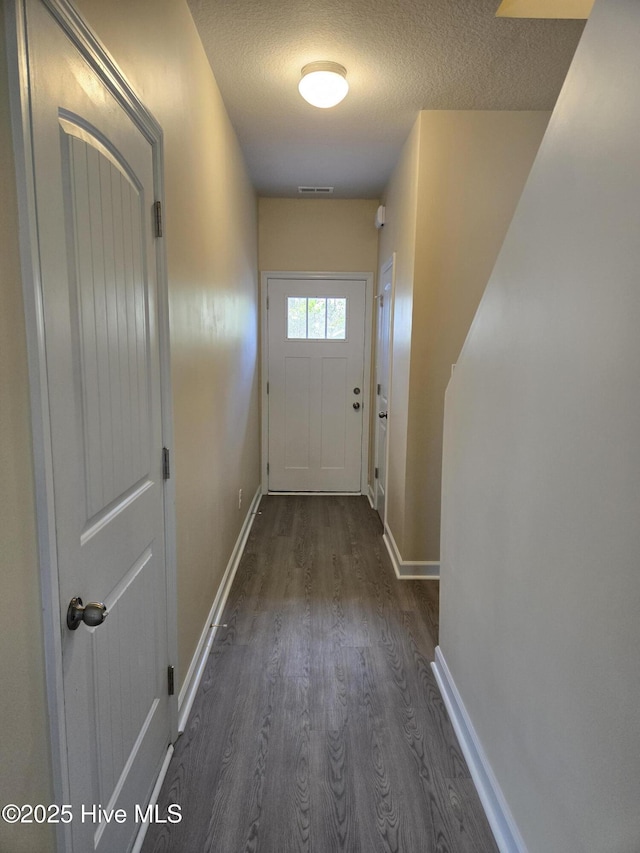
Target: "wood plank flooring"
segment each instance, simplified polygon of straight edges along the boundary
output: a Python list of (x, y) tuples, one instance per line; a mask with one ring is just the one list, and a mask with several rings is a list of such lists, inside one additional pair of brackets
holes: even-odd
[(219, 630), (185, 733), (179, 738), (158, 803), (162, 816), (171, 802), (182, 805), (182, 823), (150, 826), (142, 853), (474, 853), (496, 853), (497, 849), (451, 726), (430, 667), (438, 633), (438, 584), (430, 581), (397, 581), (382, 543), (380, 522), (364, 497), (270, 496), (263, 498), (225, 609), (226, 629)]

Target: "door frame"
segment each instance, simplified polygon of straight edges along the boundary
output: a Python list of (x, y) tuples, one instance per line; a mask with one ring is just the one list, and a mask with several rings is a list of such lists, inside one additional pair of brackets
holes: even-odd
[[(40, 273), (39, 236), (36, 212), (28, 63), (26, 20), (24, 0), (11, 0), (5, 7), (10, 99), (20, 232), (20, 249), (29, 377), (35, 493), (36, 525), (43, 618), (44, 656), (54, 800), (59, 803), (70, 802), (65, 714), (56, 527), (54, 497), (51, 428), (49, 417), (49, 389), (47, 377), (42, 282)], [(137, 96), (109, 53), (68, 0), (38, 0), (54, 18), (69, 40), (111, 93), (152, 147), (155, 200), (164, 202), (164, 161), (162, 128)], [(164, 446), (172, 451), (173, 441), (168, 288), (165, 239), (156, 239), (158, 326), (160, 354), (161, 427)], [(163, 492), (167, 594), (168, 649), (170, 660), (177, 662), (177, 592), (175, 497), (175, 479), (164, 480)], [(57, 843), (59, 851), (71, 849), (70, 825), (57, 824)], [(178, 734), (177, 693), (170, 701), (170, 737), (173, 742)]]
[(360, 494), (367, 494), (369, 477), (369, 449), (370, 415), (372, 331), (374, 273), (368, 272), (267, 271), (261, 271), (260, 289), (261, 341), (260, 376), (261, 392), (261, 478), (262, 494), (269, 494), (267, 469), (268, 455), (268, 401), (267, 388), (268, 366), (268, 330), (267, 295), (269, 279), (348, 281), (365, 281), (365, 326), (363, 364), (363, 387), (361, 396), (363, 408), (362, 425)]
[[(388, 339), (388, 361), (387, 394), (388, 412), (391, 412), (392, 392), (393, 335), (396, 280), (396, 251), (391, 256), (380, 268), (377, 286), (376, 302), (383, 295), (382, 284), (385, 274), (391, 269), (391, 285)], [(388, 505), (388, 472), (391, 420), (387, 418), (387, 437), (385, 451), (385, 502), (383, 524), (385, 531), (387, 527)], [(372, 405), (372, 416), (371, 420), (374, 433), (374, 468), (378, 458), (378, 434), (376, 420), (376, 407)], [(378, 326), (376, 322), (376, 344), (375, 359), (373, 364), (374, 380), (377, 384), (378, 354), (377, 350)], [(373, 508), (377, 510), (378, 496), (377, 487), (374, 479), (373, 484)], [(377, 393), (373, 396), (377, 404)]]

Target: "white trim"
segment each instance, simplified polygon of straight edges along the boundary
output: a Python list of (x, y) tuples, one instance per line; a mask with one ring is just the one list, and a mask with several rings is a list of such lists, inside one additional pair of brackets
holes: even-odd
[(390, 497), (389, 488), (389, 465), (391, 441), (393, 426), (393, 372), (394, 350), (394, 332), (395, 310), (397, 256), (395, 250), (390, 260), (393, 266), (392, 279), (392, 294), (390, 315), (389, 322), (389, 338), (388, 391), (388, 406), (387, 439), (385, 451), (385, 502), (383, 526), (386, 529), (388, 525), (388, 513)]
[(387, 549), (396, 577), (400, 580), (428, 580), (439, 579), (440, 575), (440, 563), (437, 561), (409, 561), (403, 560), (394, 538), (388, 525), (385, 525), (383, 537), (383, 541)]
[[(167, 751), (149, 801), (147, 805), (152, 807), (156, 805), (163, 782), (167, 773), (174, 750), (174, 746), (170, 744)], [(150, 824), (149, 821), (141, 822), (140, 828), (136, 837), (131, 853), (140, 853)]]
[(368, 487), (367, 496), (371, 507), (374, 511), (378, 508), (375, 505), (375, 493), (371, 483)]
[[(70, 802), (64, 695), (56, 530), (54, 507), (53, 472), (42, 289), (38, 240), (32, 137), (25, 0), (14, 0), (5, 4), (7, 49), (14, 153), (20, 227), (20, 247), (30, 389), (36, 519), (43, 617), (44, 655), (54, 797), (56, 802)], [(40, 0), (75, 47), (152, 146), (155, 199), (164, 202), (162, 129), (137, 96), (109, 53), (68, 0)], [(158, 327), (160, 346), (161, 415), (163, 444), (172, 448), (171, 388), (168, 293), (164, 240), (156, 240), (157, 267)], [(176, 559), (175, 494), (173, 481), (167, 481), (163, 492), (166, 554), (168, 660), (177, 659), (177, 578)], [(70, 825), (58, 824), (56, 828), (57, 850), (70, 850), (72, 846)], [(177, 701), (170, 699), (170, 723), (172, 736), (177, 736)]]
[(527, 849), (507, 804), (506, 800), (474, 728), (439, 645), (435, 651), (436, 659), (431, 665), (456, 734), (496, 842), (501, 853), (527, 853)]
[[(167, 236), (165, 201), (164, 162), (164, 141), (162, 128), (158, 125), (159, 136), (157, 144), (153, 146), (154, 162), (155, 200), (162, 202), (163, 236), (155, 239), (158, 313), (157, 321), (160, 344), (159, 356), (161, 403), (161, 423), (163, 446), (169, 451), (170, 475), (163, 483), (165, 546), (165, 566), (167, 613), (167, 640), (169, 661), (178, 664), (178, 620), (177, 599), (178, 591), (176, 492), (173, 414), (170, 319), (167, 258), (166, 254)], [(178, 737), (178, 704), (175, 696), (170, 698), (170, 720), (172, 741)]]
[[(45, 673), (52, 767), (53, 798), (57, 802), (68, 803), (70, 799), (67, 763), (67, 743), (64, 712), (61, 636), (59, 621), (60, 608), (57, 566), (56, 531), (53, 496), (53, 469), (44, 341), (44, 323), (38, 249), (29, 100), (27, 85), (21, 82), (28, 80), (28, 66), (25, 13), (20, 1), (5, 3), (7, 52), (14, 155), (20, 228), (19, 232), (29, 378), (36, 518), (43, 619)], [(71, 825), (56, 824), (56, 848), (61, 851), (71, 849)]]
[[(384, 291), (382, 283), (385, 273), (390, 269), (392, 270), (391, 289), (391, 298), (389, 320), (388, 360), (387, 395), (387, 413), (391, 413), (391, 400), (393, 356), (393, 332), (395, 301), (396, 277), (396, 252), (394, 251), (391, 256), (380, 268), (378, 280), (378, 297), (383, 295)], [(378, 431), (374, 423), (377, 413), (376, 406), (372, 406), (371, 413), (370, 431), (374, 432), (374, 468), (378, 462)], [(385, 489), (388, 485), (389, 456), (391, 419), (387, 418), (387, 438), (385, 450)], [(378, 321), (376, 321), (376, 349), (374, 369), (374, 382), (377, 386), (378, 379), (377, 340)], [(372, 484), (374, 493), (373, 508), (378, 511), (378, 495), (375, 478)], [(385, 501), (383, 525), (386, 529), (388, 508), (388, 490), (385, 495)]]
[(267, 469), (268, 457), (268, 398), (266, 389), (268, 377), (268, 353), (267, 296), (268, 280), (272, 278), (277, 279), (365, 281), (365, 336), (364, 340), (362, 406), (361, 481), (360, 494), (366, 495), (368, 491), (369, 467), (369, 430), (364, 426), (370, 423), (371, 373), (373, 298), (374, 273), (368, 272), (347, 272), (289, 271), (262, 271), (260, 283), (260, 305), (261, 355), (260, 370), (261, 392), (261, 413), (262, 489), (263, 494), (269, 494)]
[(217, 630), (215, 626), (221, 619), (231, 587), (262, 497), (262, 490), (259, 486), (254, 496), (228, 563), (222, 580), (208, 616), (179, 694), (178, 703), (179, 712), (178, 731), (183, 732), (201, 680)]
[(259, 372), (261, 388), (261, 488), (264, 495), (268, 494), (268, 477), (267, 468), (269, 459), (268, 454), (268, 405), (267, 382), (268, 372), (267, 368), (268, 362), (268, 345), (267, 332), (268, 326), (267, 303), (267, 287), (269, 273), (262, 272), (260, 283), (260, 325), (261, 343), (260, 366)]

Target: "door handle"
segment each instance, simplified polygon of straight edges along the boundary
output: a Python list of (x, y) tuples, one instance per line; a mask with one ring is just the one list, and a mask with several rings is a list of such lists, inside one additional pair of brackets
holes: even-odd
[(387, 419), (388, 417), (388, 412), (386, 411), (381, 411), (380, 413), (379, 411), (378, 417), (381, 419)]
[(359, 410), (360, 408), (360, 404), (359, 402), (355, 402), (353, 403), (353, 407), (355, 410)]
[(81, 597), (75, 597), (71, 599), (67, 612), (67, 627), (71, 630), (76, 630), (83, 621), (88, 627), (96, 627), (103, 623), (108, 614), (107, 608), (103, 603), (97, 602), (89, 602), (84, 606)]

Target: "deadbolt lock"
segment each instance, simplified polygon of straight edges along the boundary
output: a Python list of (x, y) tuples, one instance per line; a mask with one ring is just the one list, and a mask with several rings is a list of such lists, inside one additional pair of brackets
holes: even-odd
[(355, 395), (359, 395), (361, 393), (361, 389), (358, 387), (354, 387), (353, 392)]

